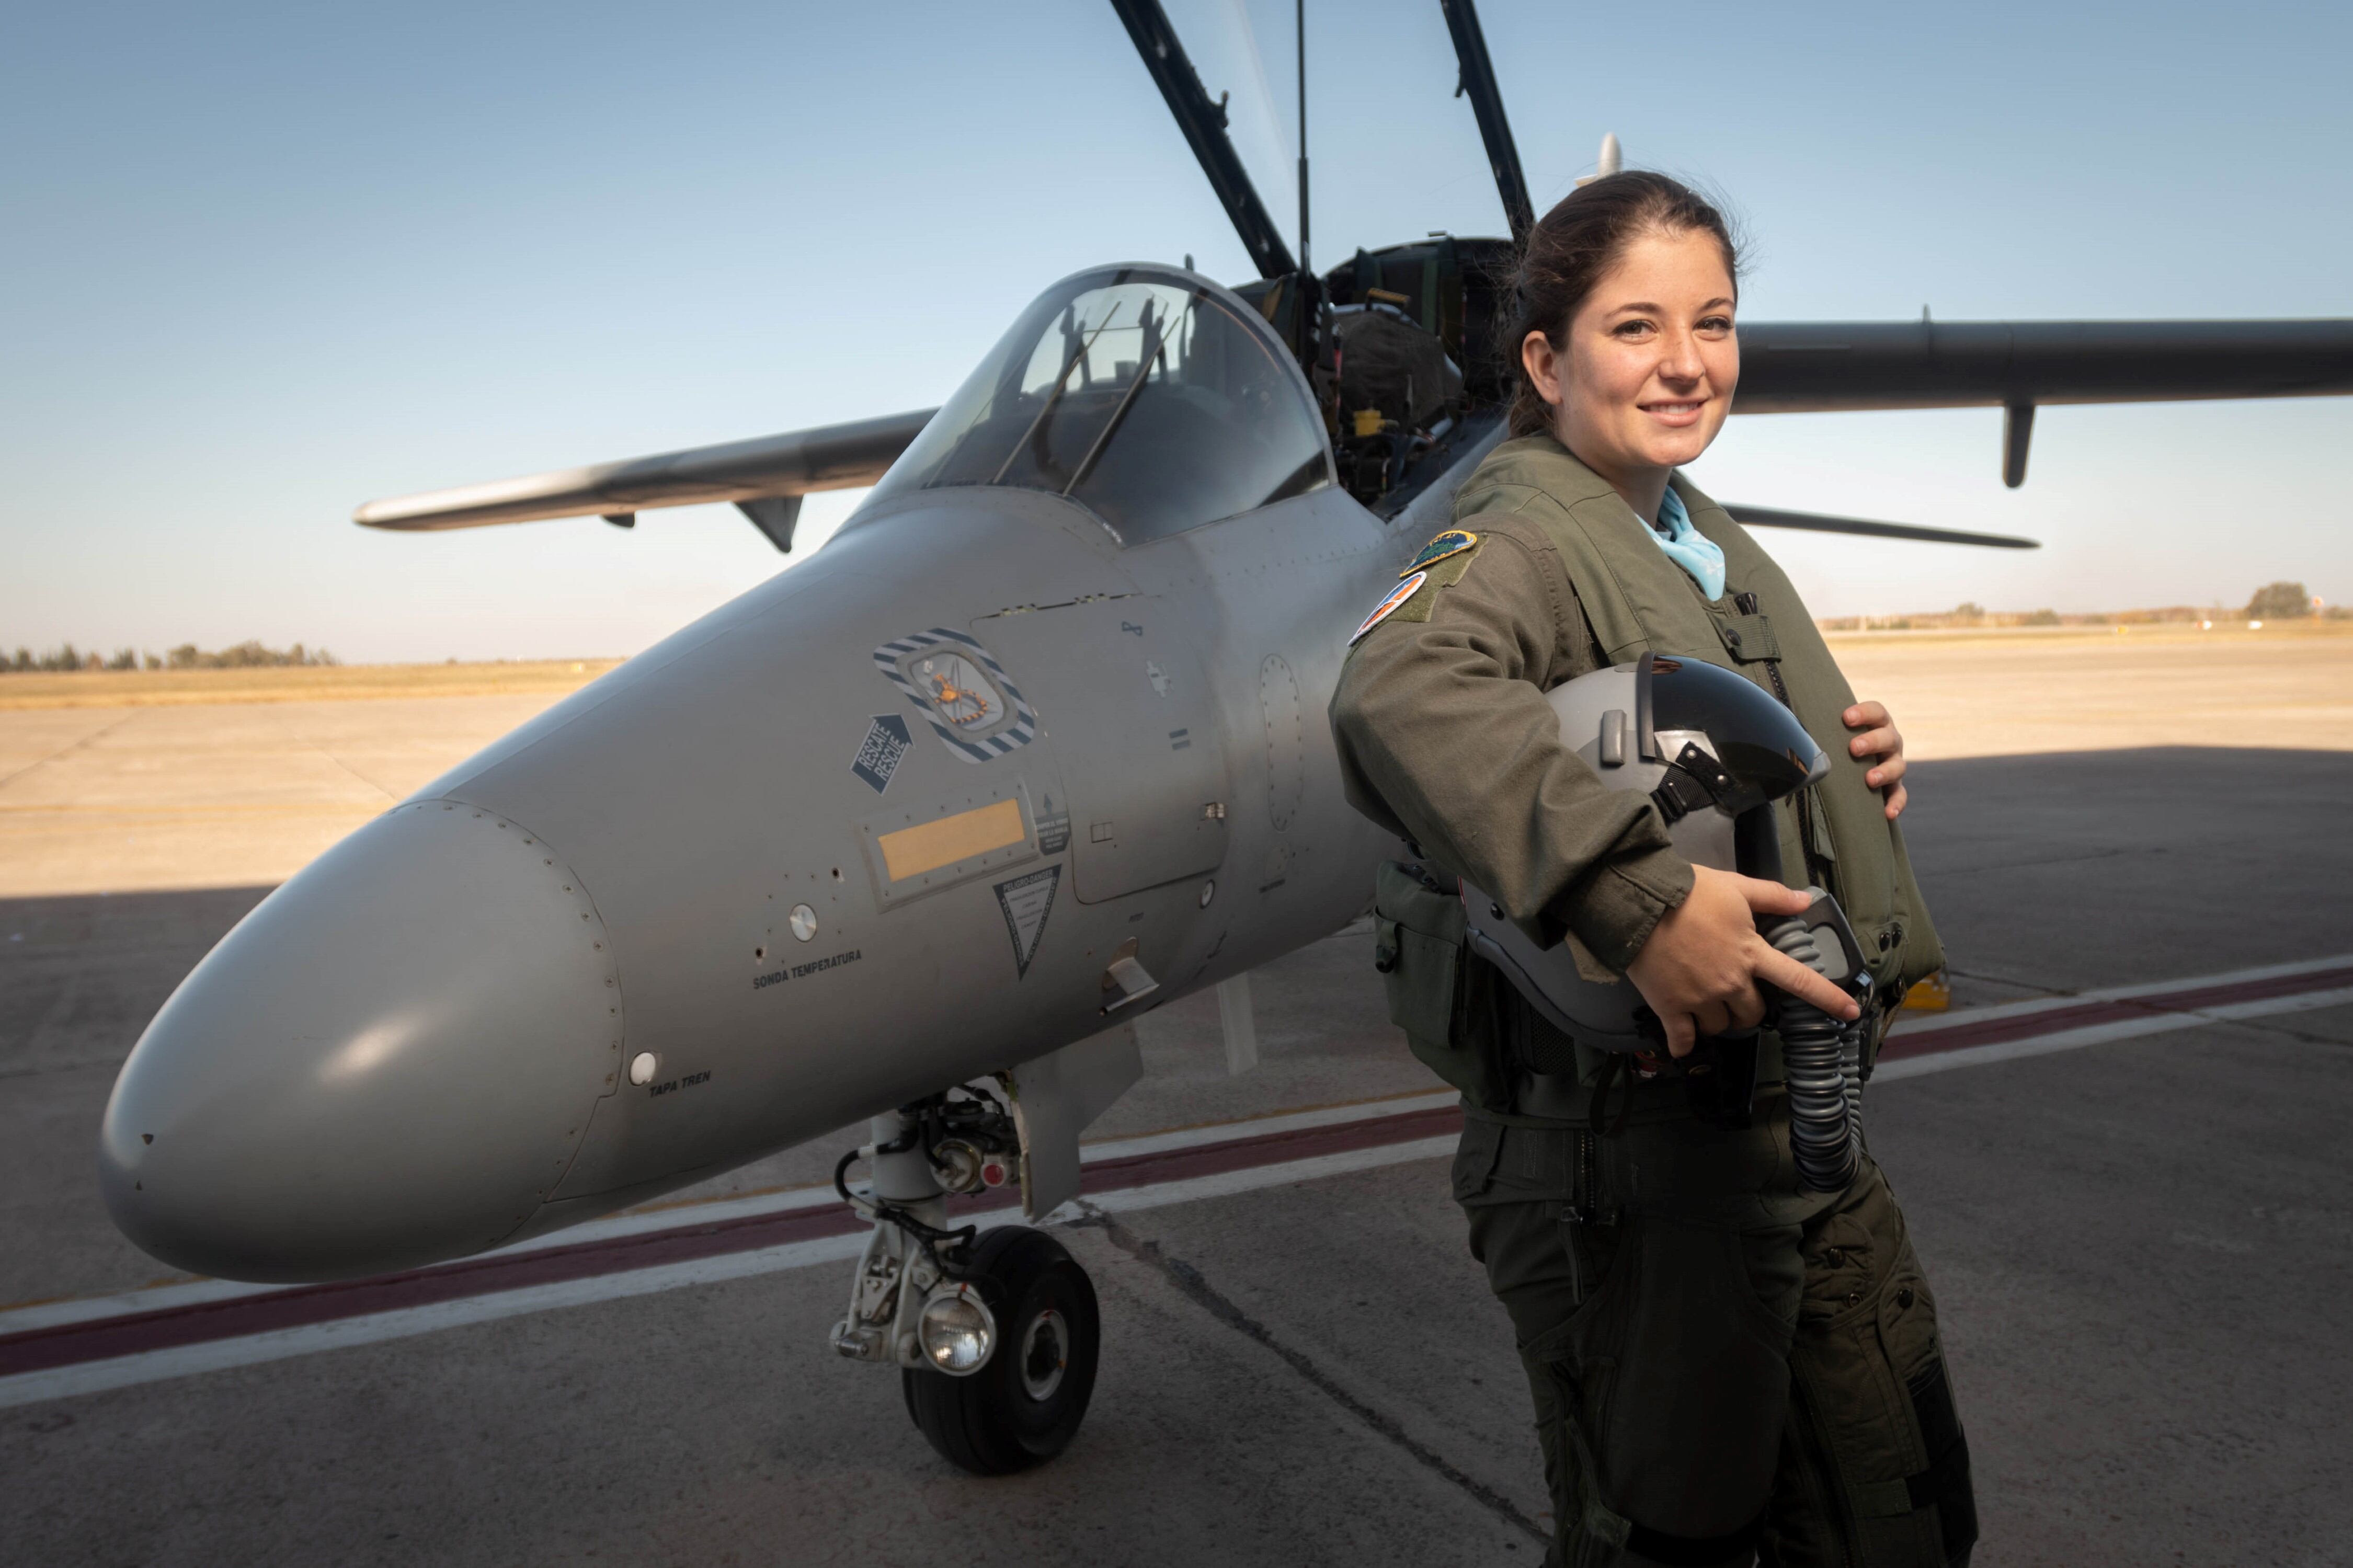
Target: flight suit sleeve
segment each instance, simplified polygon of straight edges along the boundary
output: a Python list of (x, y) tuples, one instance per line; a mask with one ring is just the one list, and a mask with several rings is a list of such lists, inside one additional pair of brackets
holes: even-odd
[(1364, 634), (1345, 665), (1330, 710), (1346, 795), (1358, 810), (1420, 845), (1431, 858), (1487, 891), (1521, 929), (1547, 944), (1567, 930), (1600, 963), (1622, 973), (1663, 915), (1690, 892), (1691, 865), (1672, 849), (1662, 820), (1644, 795), (1606, 790), (1589, 765), (1564, 742), (1546, 690), (1598, 665), (1593, 641), (1559, 557), (1532, 524), (1482, 516), (1477, 552), (1459, 574), (1436, 574), (1412, 601)]

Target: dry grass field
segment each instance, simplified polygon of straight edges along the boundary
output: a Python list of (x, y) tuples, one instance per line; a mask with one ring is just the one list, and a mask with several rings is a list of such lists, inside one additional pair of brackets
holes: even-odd
[(2353, 750), (2353, 622), (2313, 621), (2249, 632), (2241, 622), (2201, 632), (2194, 626), (2096, 629), (1836, 633), (1828, 639), (1859, 696), (1885, 701), (1907, 738), (1907, 752), (1920, 760), (2168, 745)]
[(0, 713), (11, 710), (531, 694), (565, 694), (622, 661), (610, 659), (360, 666), (271, 667), (145, 671), (0, 674)]
[[(596, 661), (0, 676), (0, 898), (278, 883), (356, 826), (615, 663)], [(2353, 750), (2353, 637), (2322, 622), (2301, 629), (2138, 628), (2129, 631), (1870, 632), (1831, 638), (1859, 694), (1888, 702), (1919, 760), (2169, 745)]]

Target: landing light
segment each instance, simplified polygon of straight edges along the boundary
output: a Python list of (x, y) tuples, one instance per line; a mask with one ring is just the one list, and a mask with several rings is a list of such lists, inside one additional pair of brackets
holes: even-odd
[(918, 1334), (925, 1356), (934, 1369), (954, 1376), (967, 1376), (980, 1370), (988, 1361), (997, 1333), (992, 1313), (967, 1284), (944, 1285), (926, 1300), (920, 1314)]

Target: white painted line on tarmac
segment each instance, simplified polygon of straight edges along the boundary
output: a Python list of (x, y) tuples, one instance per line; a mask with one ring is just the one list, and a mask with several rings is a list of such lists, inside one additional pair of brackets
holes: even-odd
[(1049, 1216), (1050, 1222), (1066, 1222), (1078, 1216), (1082, 1203), (1102, 1212), (1136, 1211), (1236, 1194), (1270, 1186), (1306, 1182), (1422, 1160), (1452, 1157), (1460, 1137), (1451, 1132), (1430, 1138), (1312, 1157), (1275, 1166), (1241, 1169), (1152, 1185), (1118, 1189), (1066, 1204)]
[[(0, 1408), (283, 1360), (310, 1353), (402, 1339), (531, 1313), (775, 1273), (858, 1257), (868, 1235), (862, 1232), (502, 1291), (470, 1298), (16, 1374), (0, 1380)], [(1451, 1155), (1457, 1140), (1448, 1135), (1109, 1192), (1086, 1201), (1100, 1211), (1136, 1211)], [(973, 1216), (983, 1229), (1020, 1221), (1018, 1208)], [(1082, 1211), (1067, 1204), (1049, 1220), (1066, 1223)], [(1, 1322), (20, 1327), (14, 1313)]]
[[(502, 1257), (549, 1247), (593, 1244), (692, 1225), (721, 1223), (830, 1205), (839, 1202), (829, 1184), (761, 1193), (667, 1203), (605, 1216), (473, 1257)], [(1459, 1097), (1450, 1089), (1325, 1106), (1301, 1111), (1197, 1125), (1130, 1138), (1087, 1143), (1082, 1147), (1082, 1164), (1440, 1109), (1454, 1104)], [(0, 1335), (133, 1314), (213, 1304), (283, 1289), (284, 1285), (200, 1279), (164, 1283), (129, 1291), (0, 1308)]]
[(862, 1233), (786, 1244), (776, 1247), (520, 1289), (423, 1306), (142, 1352), (112, 1359), (25, 1373), (0, 1379), (0, 1408), (287, 1359), (317, 1352), (381, 1342), (537, 1311), (613, 1300), (767, 1273), (858, 1256), (866, 1243)]
[[(778, 1272), (856, 1257), (865, 1245), (862, 1231), (438, 1302), (0, 1377), (0, 1408), (439, 1331), (508, 1317)], [(1884, 1062), (1873, 1079), (1885, 1081), (2207, 1026), (2353, 1004), (2351, 986), (2139, 1016)], [(1083, 1201), (1098, 1212), (1138, 1211), (1451, 1155), (1456, 1140), (1449, 1134), (1101, 1193)], [(1086, 1145), (1082, 1156), (1090, 1163), (1443, 1109), (1457, 1098), (1443, 1090), (1199, 1126)], [(608, 1216), (501, 1250), (520, 1253), (824, 1206), (837, 1200), (828, 1185), (670, 1205)], [(2316, 973), (2353, 963), (2350, 955), (2010, 1004), (1903, 1022), (1898, 1038), (2064, 1009)], [(283, 1287), (199, 1279), (109, 1296), (40, 1303), (0, 1312), (0, 1334), (233, 1300)], [(983, 1228), (1018, 1221), (1018, 1209), (974, 1216)], [(1058, 1209), (1047, 1223), (1067, 1223), (1083, 1212), (1075, 1203)]]
[(1120, 1159), (1248, 1137), (1260, 1138), (1394, 1115), (1405, 1115), (1450, 1107), (1459, 1102), (1460, 1095), (1451, 1089), (1370, 1100), (1335, 1104), (1305, 1110), (1227, 1122), (1204, 1124), (1164, 1132), (1082, 1145), (1082, 1163)]
[[(2353, 987), (2223, 1004), (2198, 1010), (2162, 1012), (2021, 1038), (1905, 1058), (1882, 1063), (1872, 1075), (1873, 1084), (1968, 1067), (2042, 1055), (2211, 1025), (2353, 1004)], [(1985, 1017), (1991, 1010), (1972, 1010), (1971, 1020)], [(2245, 974), (2226, 979), (2254, 978)], [(2110, 992), (2112, 999), (2126, 999)]]
[(0, 1310), (0, 1335), (136, 1313), (212, 1304), (279, 1289), (280, 1286), (199, 1278), (106, 1295), (43, 1301)]
[(2140, 997), (2290, 977), (2328, 971), (2353, 964), (2353, 953), (2331, 957), (2243, 969), (2189, 978), (2147, 983), (1957, 1010), (1937, 1015), (1908, 1015), (1899, 1017), (1889, 1037), (1909, 1039), (1958, 1026), (1978, 1026), (1989, 1023), (2104, 1002), (2134, 1000)]

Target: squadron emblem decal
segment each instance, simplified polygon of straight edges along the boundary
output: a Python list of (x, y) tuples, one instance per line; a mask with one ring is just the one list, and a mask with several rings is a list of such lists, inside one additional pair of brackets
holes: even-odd
[(1478, 534), (1468, 531), (1448, 530), (1437, 535), (1424, 546), (1398, 574), (1400, 580), (1414, 572), (1457, 554), (1475, 549), (1481, 541)]
[(1371, 630), (1407, 603), (1429, 578), (1428, 571), (1417, 572), (1392, 589), (1357, 627), (1348, 639), (1348, 646), (1352, 647)]
[(923, 715), (948, 750), (964, 762), (983, 763), (1028, 744), (1037, 732), (1037, 716), (997, 660), (971, 636), (949, 628), (936, 627), (881, 645), (872, 655), (878, 668)]

